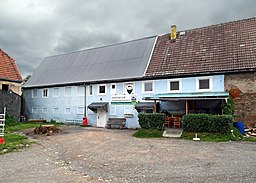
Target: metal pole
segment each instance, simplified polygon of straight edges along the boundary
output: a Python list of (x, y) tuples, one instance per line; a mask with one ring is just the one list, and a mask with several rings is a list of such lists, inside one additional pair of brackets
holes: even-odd
[(84, 117), (88, 116), (87, 115), (87, 111), (86, 102), (86, 85), (84, 82)]
[(188, 100), (186, 100), (186, 116), (188, 113)]

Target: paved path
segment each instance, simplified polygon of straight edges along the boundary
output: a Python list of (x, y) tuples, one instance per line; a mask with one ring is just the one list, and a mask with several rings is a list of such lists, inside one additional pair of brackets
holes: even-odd
[(256, 182), (256, 164), (255, 160), (256, 150), (256, 143), (244, 142), (235, 142), (213, 143), (188, 141), (176, 139), (138, 139), (131, 136), (134, 131), (126, 130), (113, 130), (89, 128), (71, 127), (65, 128), (64, 133), (48, 137), (42, 136), (38, 139), (38, 143), (27, 149), (21, 152), (6, 154), (0, 157), (0, 164), (2, 168), (0, 170), (0, 182), (107, 182)]

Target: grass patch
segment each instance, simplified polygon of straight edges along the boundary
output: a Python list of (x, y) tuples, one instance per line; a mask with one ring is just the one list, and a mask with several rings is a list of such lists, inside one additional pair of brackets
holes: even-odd
[(58, 126), (56, 125), (61, 125), (61, 123), (52, 122), (48, 123), (22, 123), (14, 121), (14, 119), (10, 117), (6, 119), (5, 134), (4, 136), (5, 144), (1, 144), (0, 147), (0, 154), (16, 151), (16, 150), (21, 149), (30, 145), (31, 143), (32, 142), (28, 141), (27, 137), (13, 133), (14, 132), (22, 130), (29, 128), (35, 128), (43, 124), (52, 124)]
[(161, 130), (153, 129), (140, 129), (136, 131), (133, 135), (134, 137), (141, 138), (162, 138), (163, 136), (162, 137), (163, 132)]
[(0, 147), (0, 154), (6, 153), (18, 150), (19, 149), (29, 146), (32, 143), (28, 141), (27, 137), (26, 137), (16, 134), (5, 133), (4, 140), (5, 140), (5, 144), (1, 144)]
[[(236, 128), (232, 127), (231, 128), (230, 130), (233, 130), (233, 134), (230, 132), (225, 134), (215, 133), (198, 132), (197, 134), (200, 139), (200, 141), (215, 142), (231, 141), (235, 141), (244, 140), (245, 138), (243, 136)], [(182, 136), (181, 137), (182, 139), (191, 140), (195, 137), (195, 132), (183, 132)]]

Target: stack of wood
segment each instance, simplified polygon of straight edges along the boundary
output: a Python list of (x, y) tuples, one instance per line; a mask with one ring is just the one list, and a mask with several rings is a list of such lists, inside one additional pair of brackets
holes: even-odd
[(256, 128), (249, 128), (245, 130), (246, 135), (248, 136), (252, 136), (256, 137)]
[(40, 126), (35, 128), (34, 131), (35, 134), (44, 134), (48, 136), (49, 135), (52, 133), (59, 133), (61, 131), (60, 128), (59, 128), (54, 125), (40, 125)]

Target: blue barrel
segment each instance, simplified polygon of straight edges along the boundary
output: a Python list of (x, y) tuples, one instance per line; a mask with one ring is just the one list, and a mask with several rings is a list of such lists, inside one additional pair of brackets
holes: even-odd
[(244, 134), (244, 122), (234, 122), (233, 125), (235, 127), (239, 130), (241, 134)]

